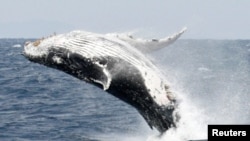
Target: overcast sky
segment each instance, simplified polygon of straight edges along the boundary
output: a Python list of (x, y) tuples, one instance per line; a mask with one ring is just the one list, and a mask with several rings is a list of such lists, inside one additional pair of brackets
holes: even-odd
[(128, 32), (135, 31), (140, 35), (148, 37), (162, 37), (178, 31), (185, 26), (189, 29), (181, 38), (204, 39), (250, 39), (250, 0), (0, 0), (0, 38), (12, 37), (10, 38), (22, 37), (26, 38), (33, 37), (37, 38), (40, 37), (47, 36), (54, 33), (61, 33), (68, 32), (72, 30), (84, 30), (101, 33), (118, 32)]

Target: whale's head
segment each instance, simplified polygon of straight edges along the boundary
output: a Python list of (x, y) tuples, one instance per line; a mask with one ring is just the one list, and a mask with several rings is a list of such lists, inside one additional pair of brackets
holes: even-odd
[(23, 55), (30, 60), (38, 60), (43, 58), (44, 57), (45, 57), (47, 51), (46, 50), (48, 49), (43, 48), (40, 46), (41, 40), (40, 39), (33, 42), (29, 41), (25, 42), (24, 48)]
[(27, 41), (24, 46), (24, 48), (23, 55), (28, 59), (33, 62), (39, 63), (41, 64), (45, 64), (49, 61), (51, 61), (49, 57), (49, 56), (54, 48), (55, 47), (54, 42), (58, 40), (56, 36), (52, 37), (39, 39), (35, 41), (31, 42), (32, 41)]
[[(80, 56), (76, 56), (77, 52), (71, 48), (67, 48), (66, 44), (70, 41), (66, 39), (69, 38), (65, 35), (62, 34), (58, 35), (54, 35), (46, 38), (42, 38), (31, 42), (32, 41), (27, 41), (24, 46), (24, 48), (23, 55), (29, 60), (33, 62), (48, 66), (54, 68), (64, 71), (65, 71), (63, 67), (68, 67), (71, 62), (71, 65), (71, 66), (75, 65), (73, 64), (72, 63), (77, 61), (75, 61), (70, 60)], [(81, 57), (85, 57), (83, 53)]]
[[(72, 32), (65, 34), (53, 35), (46, 38), (42, 38), (32, 42), (31, 41), (27, 41), (24, 46), (24, 48), (23, 55), (28, 59), (33, 62), (38, 63), (52, 67), (53, 67), (64, 64), (65, 63), (69, 63), (78, 62), (76, 61), (69, 60), (72, 59), (76, 59), (76, 57), (84, 57), (79, 59), (87, 59), (95, 57), (97, 55), (91, 51), (90, 52), (92, 45), (88, 45), (88, 40), (93, 41), (97, 40), (99, 36), (98, 35), (95, 39), (91, 39), (97, 36), (88, 32), (78, 31), (72, 31)], [(68, 61), (72, 61), (73, 62), (68, 62)], [(102, 53), (98, 53), (96, 54), (100, 54)], [(99, 51), (98, 49), (97, 52)]]
[(79, 37), (79, 35), (84, 36), (89, 34), (86, 33), (80, 34), (76, 31), (68, 34), (64, 34), (51, 36), (47, 38), (43, 38), (32, 42), (29, 41), (25, 43), (24, 48), (23, 55), (29, 60), (33, 62), (47, 66), (51, 68), (58, 69), (79, 79), (88, 82), (93, 83), (98, 86), (105, 90), (109, 87), (110, 83), (110, 78), (109, 74), (106, 70), (105, 65), (102, 64), (107, 60), (101, 60), (95, 54), (91, 54), (91, 50), (90, 52), (88, 47), (88, 49), (83, 48), (84, 44), (78, 44), (74, 42), (75, 38)]

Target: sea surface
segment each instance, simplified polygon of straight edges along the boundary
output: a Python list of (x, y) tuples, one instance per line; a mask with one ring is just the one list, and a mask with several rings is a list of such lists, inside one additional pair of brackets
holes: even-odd
[(250, 124), (250, 40), (180, 40), (172, 45), (154, 53), (147, 55), (159, 68), (165, 75), (165, 79), (169, 82), (172, 89), (180, 98), (180, 108), (181, 120), (177, 130), (171, 130), (167, 133), (161, 136), (156, 130), (151, 130), (143, 119), (134, 108), (114, 97), (104, 91), (57, 70), (52, 69), (41, 65), (30, 62), (22, 56), (23, 46), (26, 41), (35, 39), (0, 39), (0, 141), (45, 141), (49, 140), (54, 141), (161, 141), (165, 140), (174, 141), (184, 141), (190, 139), (207, 139), (207, 124)]

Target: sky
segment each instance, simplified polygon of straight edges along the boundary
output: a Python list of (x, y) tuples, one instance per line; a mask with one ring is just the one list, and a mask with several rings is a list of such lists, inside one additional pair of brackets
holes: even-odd
[(178, 31), (184, 27), (188, 28), (187, 32), (181, 37), (184, 39), (250, 39), (250, 0), (0, 0), (0, 38), (39, 38), (48, 36), (54, 33), (65, 33), (74, 30), (82, 30), (100, 33), (123, 32), (130, 32), (145, 37), (155, 37), (159, 38), (169, 35)]

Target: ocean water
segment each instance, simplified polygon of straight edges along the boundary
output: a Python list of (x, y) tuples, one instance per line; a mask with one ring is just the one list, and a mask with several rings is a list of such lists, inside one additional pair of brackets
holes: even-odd
[(171, 86), (180, 99), (180, 110), (181, 120), (177, 129), (168, 131), (165, 135), (158, 136), (158, 132), (149, 128), (146, 123), (134, 108), (114, 97), (102, 90), (59, 71), (37, 64), (30, 62), (22, 56), (23, 46), (24, 42), (31, 39), (0, 39), (0, 140), (7, 141), (17, 140), (23, 141), (44, 140), (63, 141), (161, 141), (165, 140), (174, 141), (184, 141), (190, 139), (207, 139), (207, 124), (250, 124), (250, 40), (180, 40), (168, 47), (147, 56), (156, 64), (165, 75)]

